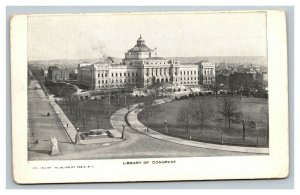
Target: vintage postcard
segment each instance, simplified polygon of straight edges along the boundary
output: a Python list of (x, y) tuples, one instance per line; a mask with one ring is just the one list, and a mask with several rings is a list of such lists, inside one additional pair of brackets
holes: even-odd
[(113, 182), (148, 181), (203, 180), (238, 179), (283, 178), (289, 175), (289, 147), (287, 61), (286, 20), (284, 11), (277, 10), (250, 10), (244, 11), (161, 12), (145, 13), (121, 13), (30, 15), (16, 15), (11, 20), (11, 70), (12, 104), (13, 171), (15, 182), (23, 184), (32, 183)]

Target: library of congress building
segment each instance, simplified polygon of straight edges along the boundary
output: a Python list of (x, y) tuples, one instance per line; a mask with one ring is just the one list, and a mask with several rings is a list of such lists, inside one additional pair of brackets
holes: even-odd
[(114, 88), (123, 88), (127, 86), (139, 88), (144, 88), (157, 83), (170, 83), (176, 85), (183, 85), (189, 87), (204, 85), (210, 85), (214, 83), (215, 79), (215, 67), (213, 63), (208, 62), (204, 62), (184, 64), (177, 60), (173, 60), (157, 57), (156, 50), (153, 50), (146, 46), (145, 42), (140, 35), (137, 41), (136, 45), (125, 53), (125, 57), (121, 63), (115, 64), (113, 58), (110, 57), (103, 62), (91, 63), (82, 63), (77, 66), (78, 76), (77, 80), (78, 83), (87, 86), (92, 90)]

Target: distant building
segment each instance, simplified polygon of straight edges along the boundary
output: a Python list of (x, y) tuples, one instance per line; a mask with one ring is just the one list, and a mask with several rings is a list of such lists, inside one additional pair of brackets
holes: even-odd
[(49, 81), (55, 81), (53, 82), (62, 81), (69, 80), (69, 72), (68, 70), (64, 70), (60, 69), (56, 66), (50, 66), (48, 69), (47, 77)]
[(268, 73), (266, 72), (262, 72), (263, 77), (263, 81), (266, 82), (268, 81)]
[(188, 86), (203, 85), (212, 85), (215, 81), (215, 65), (208, 62), (202, 62), (195, 64), (182, 64), (177, 60), (171, 60), (159, 57), (157, 57), (157, 51), (149, 48), (145, 43), (145, 42), (140, 35), (136, 45), (125, 53), (125, 57), (120, 64), (115, 64), (113, 57), (108, 57), (105, 61), (91, 64), (89, 63), (82, 63), (77, 66), (78, 73), (77, 80), (79, 84), (85, 85), (92, 89), (123, 88), (127, 87), (138, 88), (143, 88), (158, 83), (170, 83)]

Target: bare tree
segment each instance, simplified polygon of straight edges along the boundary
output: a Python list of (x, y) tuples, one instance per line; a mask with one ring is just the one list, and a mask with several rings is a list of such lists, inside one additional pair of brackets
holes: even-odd
[[(232, 118), (238, 114), (237, 111), (238, 108), (235, 102), (234, 103), (230, 97), (224, 97), (221, 103), (219, 108), (219, 112), (224, 118), (225, 124), (225, 128), (231, 129), (230, 128)], [(228, 122), (228, 126), (227, 128), (227, 124)]]
[(214, 93), (216, 98), (218, 98), (218, 91), (220, 87), (220, 84), (218, 82), (214, 82), (211, 87), (213, 91), (213, 93)]
[(146, 119), (147, 118), (151, 116), (152, 114), (152, 113), (151, 109), (153, 105), (154, 97), (150, 95), (151, 96), (148, 96), (145, 98), (144, 99), (143, 109), (145, 114)]
[(192, 115), (190, 109), (187, 107), (181, 107), (178, 113), (177, 117), (177, 121), (184, 124), (186, 127), (188, 133), (189, 131), (189, 127), (191, 120), (192, 116), (190, 115)]
[(125, 93), (124, 95), (125, 107), (127, 107), (127, 112), (131, 111), (130, 110), (130, 106), (132, 103), (130, 93), (132, 93), (133, 89), (134, 89), (134, 85), (132, 83), (126, 82), (124, 86)]
[(191, 106), (190, 104), (190, 109), (192, 112), (191, 116), (198, 121), (200, 130), (201, 132), (201, 137), (202, 135), (202, 130), (201, 125), (202, 127), (205, 121), (209, 117), (210, 111), (209, 111), (207, 106), (205, 106), (204, 101), (203, 99), (199, 99), (198, 105), (195, 105)]
[(100, 103), (98, 101), (94, 107), (94, 113), (97, 123), (97, 127), (99, 130), (100, 126), (101, 119), (104, 114), (104, 106)]
[(245, 134), (247, 129), (248, 129), (250, 118), (249, 116), (245, 115), (242, 113), (236, 113), (235, 117), (235, 121), (236, 123), (240, 123), (242, 126), (242, 137), (244, 141), (245, 139)]
[(80, 119), (82, 123), (82, 129), (85, 130), (86, 124), (86, 114), (85, 110), (81, 108), (80, 111)]
[(266, 137), (267, 141), (267, 145), (269, 145), (269, 116), (268, 107), (262, 107), (260, 111), (264, 117), (265, 121), (266, 128), (267, 132), (267, 139)]

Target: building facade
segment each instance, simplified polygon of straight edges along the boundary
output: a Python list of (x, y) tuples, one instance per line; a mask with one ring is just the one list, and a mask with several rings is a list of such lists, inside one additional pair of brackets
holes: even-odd
[(116, 64), (112, 61), (101, 62), (92, 64), (86, 63), (79, 64), (77, 68), (78, 72), (77, 80), (79, 84), (87, 85), (91, 90), (114, 88), (124, 88), (128, 87), (137, 88), (144, 88), (159, 83), (169, 83), (188, 86), (205, 85), (212, 85), (215, 81), (215, 67), (213, 63), (205, 62), (201, 62), (194, 64), (182, 64), (177, 60), (173, 60), (157, 57), (157, 52), (147, 47), (144, 41), (140, 35), (136, 45), (125, 53), (125, 57), (120, 64)]
[(55, 81), (53, 82), (62, 81), (69, 80), (69, 72), (66, 70), (62, 70), (60, 69), (56, 66), (51, 66), (48, 68), (47, 79), (50, 81)]

